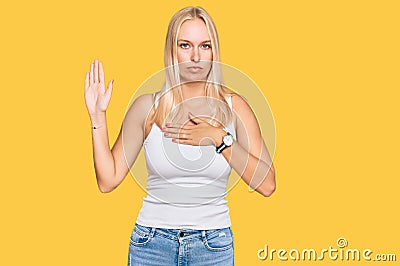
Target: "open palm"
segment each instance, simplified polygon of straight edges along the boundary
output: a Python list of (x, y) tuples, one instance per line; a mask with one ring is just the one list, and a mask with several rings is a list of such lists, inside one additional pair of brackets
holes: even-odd
[(104, 72), (102, 63), (95, 59), (94, 63), (91, 64), (89, 73), (86, 73), (85, 84), (85, 99), (87, 108), (90, 115), (94, 115), (103, 112), (105, 112), (111, 99), (112, 87), (113, 80), (109, 82), (107, 91), (104, 82)]

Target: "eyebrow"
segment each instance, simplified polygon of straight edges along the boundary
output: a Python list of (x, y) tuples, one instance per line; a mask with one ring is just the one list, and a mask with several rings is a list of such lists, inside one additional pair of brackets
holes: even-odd
[[(188, 42), (191, 43), (191, 41), (183, 39), (178, 39), (178, 43), (180, 41)], [(206, 41), (202, 41), (201, 43), (211, 42), (211, 40), (204, 40)]]

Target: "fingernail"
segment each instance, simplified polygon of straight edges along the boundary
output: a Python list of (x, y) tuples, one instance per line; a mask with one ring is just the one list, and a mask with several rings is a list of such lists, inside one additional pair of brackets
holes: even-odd
[(112, 85), (114, 82), (114, 80), (112, 80)]

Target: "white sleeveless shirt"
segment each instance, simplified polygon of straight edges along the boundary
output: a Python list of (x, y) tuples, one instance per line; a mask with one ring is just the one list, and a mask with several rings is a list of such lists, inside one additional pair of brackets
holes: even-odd
[[(232, 169), (222, 154), (217, 154), (214, 145), (202, 146), (196, 146), (171, 142), (172, 138), (166, 137), (157, 124), (153, 123), (151, 130), (143, 144), (148, 174), (147, 185), (147, 196), (143, 198), (142, 206), (136, 221), (140, 225), (152, 227), (176, 229), (185, 228), (203, 230), (223, 228), (231, 226), (229, 210), (225, 197), (227, 194), (226, 190), (228, 179)], [(233, 121), (225, 128), (236, 138), (234, 125)], [(227, 96), (226, 100), (232, 110), (231, 96)]]

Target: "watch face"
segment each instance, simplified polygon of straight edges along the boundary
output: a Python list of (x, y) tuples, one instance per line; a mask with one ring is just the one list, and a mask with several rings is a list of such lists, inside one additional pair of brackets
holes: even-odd
[(229, 134), (229, 135), (224, 136), (223, 141), (226, 146), (231, 146), (233, 143), (233, 136)]

